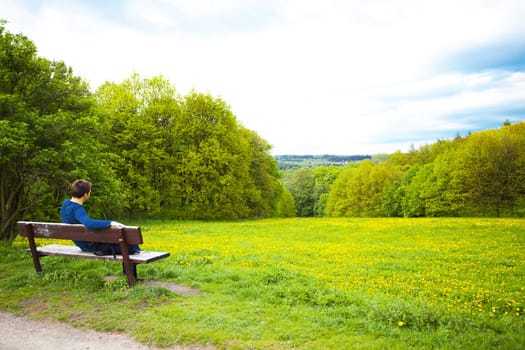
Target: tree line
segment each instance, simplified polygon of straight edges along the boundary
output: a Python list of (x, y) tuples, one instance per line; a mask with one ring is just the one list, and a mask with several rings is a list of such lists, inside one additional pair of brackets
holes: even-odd
[(369, 155), (335, 155), (326, 154), (322, 155), (276, 155), (275, 157), (277, 160), (279, 169), (282, 170), (305, 167), (314, 167), (332, 165), (338, 165), (340, 166), (345, 165), (351, 162), (358, 162), (363, 160), (373, 158)]
[(52, 61), (38, 56), (35, 44), (23, 34), (13, 34), (5, 30), (5, 20), (0, 23), (0, 239), (11, 240), (16, 236), (16, 221), (21, 219), (34, 220), (59, 220), (58, 209), (63, 199), (69, 196), (69, 184), (80, 177), (93, 181), (95, 194), (87, 204), (93, 216), (108, 217), (163, 217), (187, 219), (230, 219), (295, 215), (293, 197), (281, 183), (276, 161), (269, 153), (271, 146), (255, 132), (242, 126), (222, 99), (194, 91), (181, 96), (169, 81), (162, 77), (144, 78), (136, 74), (120, 83), (107, 82), (92, 93), (87, 83), (62, 61)]
[(383, 161), (366, 160), (341, 167), (302, 168), (283, 172), (283, 181), (294, 197), (298, 216), (414, 217), (465, 216), (510, 216), (523, 217), (525, 213), (525, 122), (511, 125), (507, 121), (500, 129), (482, 131), (450, 140), (441, 140), (406, 153), (396, 152)]

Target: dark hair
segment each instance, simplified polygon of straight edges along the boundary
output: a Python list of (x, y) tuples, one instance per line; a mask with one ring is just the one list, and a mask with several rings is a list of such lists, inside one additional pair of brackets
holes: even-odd
[(76, 180), (71, 186), (71, 192), (73, 197), (78, 198), (82, 197), (85, 194), (90, 192), (91, 190), (91, 186), (92, 186), (90, 182), (86, 180)]

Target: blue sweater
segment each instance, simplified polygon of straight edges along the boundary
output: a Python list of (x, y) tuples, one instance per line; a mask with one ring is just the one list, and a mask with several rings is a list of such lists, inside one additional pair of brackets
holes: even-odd
[[(66, 199), (63, 203), (60, 212), (61, 218), (63, 223), (72, 224), (80, 224), (84, 225), (87, 229), (103, 229), (108, 228), (111, 224), (111, 220), (101, 220), (91, 219), (83, 206), (70, 200), (71, 199)], [(91, 251), (90, 243), (81, 241), (72, 241), (84, 251)]]

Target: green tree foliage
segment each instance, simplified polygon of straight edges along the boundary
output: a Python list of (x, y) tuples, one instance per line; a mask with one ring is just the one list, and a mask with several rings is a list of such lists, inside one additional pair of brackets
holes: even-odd
[(282, 192), (280, 198), (278, 207), (278, 211), (277, 213), (279, 217), (295, 217), (296, 215), (296, 210), (294, 198), (288, 189), (283, 185), (282, 184), (281, 190)]
[[(453, 141), (445, 140), (439, 140), (432, 144), (428, 144), (421, 146), (418, 150), (412, 149), (406, 156), (406, 164), (410, 166), (413, 165), (425, 165), (433, 162), (438, 156), (447, 151), (456, 147), (456, 145), (462, 142), (462, 138), (458, 136)], [(392, 156), (388, 159), (392, 161)]]
[(246, 199), (251, 212), (250, 216), (257, 217), (262, 217), (279, 216), (284, 217), (295, 216), (295, 209), (292, 197), (290, 202), (291, 195), (279, 180), (281, 176), (278, 170), (277, 162), (274, 157), (270, 156), (271, 146), (254, 131), (241, 127), (240, 130), (248, 141), (250, 165), (249, 169), (251, 181), (253, 181), (254, 188), (250, 185), (251, 195)]
[[(68, 184), (77, 177), (84, 177), (105, 183), (99, 189), (118, 193), (119, 183), (114, 177), (111, 166), (112, 157), (96, 140), (97, 135), (104, 132), (99, 125), (94, 103), (87, 85), (79, 78), (74, 76), (72, 70), (62, 62), (54, 62), (38, 57), (35, 45), (26, 37), (20, 34), (15, 35), (6, 31), (0, 22), (0, 179), (0, 239), (11, 240), (16, 235), (15, 222), (22, 217), (27, 219), (49, 217), (57, 217), (57, 203), (67, 194)], [(113, 206), (110, 196), (101, 195), (97, 199), (105, 204), (99, 203), (97, 214), (101, 214)]]
[[(404, 174), (402, 179), (396, 179), (384, 187), (381, 196), (381, 215), (388, 217), (398, 217), (403, 216), (406, 209), (410, 204), (408, 201), (409, 197), (407, 192), (415, 175), (421, 168), (417, 165), (412, 167)], [(424, 214), (421, 214), (416, 216), (421, 216)], [(417, 215), (410, 215), (415, 216)]]
[(169, 82), (161, 77), (144, 79), (136, 74), (120, 84), (106, 83), (98, 89), (97, 97), (105, 123), (111, 131), (108, 140), (113, 152), (121, 156), (119, 175), (131, 195), (128, 209), (130, 214), (157, 215), (172, 217), (196, 219), (228, 219), (252, 217), (265, 217), (278, 215), (282, 193), (276, 161), (269, 155), (270, 145), (255, 133), (241, 126), (224, 100), (193, 91), (185, 96), (177, 96), (175, 89)]
[(106, 129), (110, 130), (104, 142), (110, 145), (112, 153), (119, 155), (118, 170), (118, 176), (123, 180), (124, 190), (129, 198), (127, 205), (128, 215), (140, 214), (150, 216), (160, 212), (160, 208), (169, 204), (169, 197), (164, 197), (162, 193), (170, 193), (172, 180), (169, 156), (167, 151), (172, 141), (169, 136), (169, 124), (172, 117), (178, 113), (179, 106), (174, 95), (174, 88), (166, 81), (161, 78), (142, 79), (135, 73), (131, 78), (120, 84), (106, 83), (99, 88), (96, 96)]
[[(510, 214), (513, 216), (517, 215), (521, 216), (525, 216), (525, 123), (521, 123), (510, 126), (506, 125), (503, 129), (505, 134), (503, 140), (504, 144), (509, 143), (518, 150), (516, 152), (512, 152), (513, 157), (513, 161), (509, 162), (512, 167), (512, 174), (514, 174), (512, 181), (513, 185), (509, 187), (512, 189), (512, 195), (515, 200), (510, 206), (511, 210)], [(510, 169), (506, 171), (510, 173)]]
[(313, 195), (315, 203), (314, 206), (314, 216), (325, 216), (326, 203), (330, 189), (333, 183), (337, 177), (344, 168), (340, 166), (323, 166), (312, 169), (312, 174), (314, 181)]
[(389, 186), (391, 182), (395, 180), (396, 173), (393, 167), (387, 161), (376, 165), (367, 160), (361, 163), (356, 167), (352, 166), (345, 169), (335, 181), (329, 194), (326, 207), (327, 215), (334, 216), (380, 216), (381, 212), (381, 197), (384, 188)]
[(523, 146), (523, 140), (525, 136), (523, 123), (511, 126), (506, 126), (499, 130), (489, 130), (472, 134), (464, 139), (457, 139), (452, 143), (453, 147), (445, 147), (441, 149), (441, 153), (430, 163), (426, 164), (416, 175), (408, 187), (403, 207), (405, 216), (457, 216), (461, 215), (482, 216), (523, 215), (521, 203), (525, 192), (523, 184), (525, 164), (521, 155), (525, 150)]
[(523, 154), (525, 150), (525, 123), (511, 126), (507, 125), (498, 131), (490, 130), (473, 134), (467, 139), (462, 148), (458, 150), (457, 159), (461, 161), (455, 168), (459, 178), (457, 182), (463, 184), (464, 188), (458, 189), (465, 195), (465, 209), (468, 214), (473, 215), (506, 216), (510, 215), (523, 214), (523, 208), (521, 204), (525, 195), (524, 175), (525, 167)]
[(306, 167), (295, 169), (291, 169), (285, 172), (283, 178), (283, 182), (292, 195), (293, 196), (296, 208), (296, 215), (300, 217), (309, 217), (314, 216), (314, 208), (316, 200), (314, 192), (315, 182), (312, 173), (312, 168)]
[[(385, 161), (375, 164), (364, 162), (356, 168), (352, 167), (345, 169), (336, 180), (330, 191), (327, 204), (327, 214), (334, 216), (404, 216), (409, 217), (434, 216), (525, 216), (525, 123), (510, 125), (506, 123), (501, 129), (483, 131), (472, 134), (465, 138), (458, 137), (450, 141), (439, 141), (434, 144), (424, 146), (407, 154), (395, 153)], [(379, 202), (379, 213), (376, 209)]]
[(317, 167), (311, 167), (291, 168), (283, 171), (283, 183), (293, 196), (297, 212), (297, 216), (324, 216), (327, 197), (331, 186), (343, 168), (342, 166), (319, 166)]
[(177, 161), (177, 179), (175, 195), (180, 201), (180, 208), (184, 211), (184, 217), (214, 219), (247, 217), (251, 214), (249, 204), (258, 200), (254, 184), (250, 176), (249, 140), (245, 138), (234, 116), (224, 101), (213, 98), (209, 95), (192, 92), (184, 98), (181, 114), (174, 119), (171, 128), (177, 147), (174, 157)]

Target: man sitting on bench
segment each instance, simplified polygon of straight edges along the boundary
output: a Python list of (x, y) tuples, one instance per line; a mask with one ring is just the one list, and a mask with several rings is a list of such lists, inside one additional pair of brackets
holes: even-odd
[[(82, 204), (90, 197), (92, 184), (86, 180), (77, 180), (72, 184), (71, 189), (72, 198), (64, 201), (61, 207), (60, 212), (62, 222), (68, 224), (83, 224), (86, 228), (95, 230), (108, 228), (111, 226), (116, 227), (123, 226), (120, 223), (109, 220), (101, 220), (91, 219)], [(110, 243), (87, 242), (81, 241), (73, 241), (75, 245), (79, 247), (83, 251), (88, 252), (92, 252), (96, 255), (110, 255), (121, 254), (120, 244)], [(139, 253), (141, 248), (137, 245), (128, 245), (128, 250), (130, 255)], [(136, 265), (132, 265), (134, 278), (137, 278)]]

